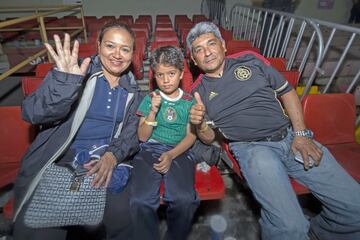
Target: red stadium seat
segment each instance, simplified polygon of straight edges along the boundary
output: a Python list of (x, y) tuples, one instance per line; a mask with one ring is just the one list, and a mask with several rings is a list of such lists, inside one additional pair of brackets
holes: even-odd
[(108, 22), (116, 20), (114, 16), (104, 16), (99, 19), (93, 16), (86, 16), (85, 18), (86, 26), (90, 36), (97, 36), (98, 32), (103, 25)]
[(97, 49), (97, 42), (91, 42), (87, 43), (83, 43), (79, 44), (79, 51), (95, 51), (96, 53)]
[(209, 21), (209, 19), (204, 15), (199, 15), (195, 14), (192, 19), (194, 24), (204, 21)]
[(78, 16), (64, 16), (62, 19), (63, 24), (64, 22), (64, 26), (71, 27), (78, 27), (82, 26), (82, 19), (77, 17)]
[(177, 33), (180, 35), (182, 29), (189, 29), (189, 30), (195, 25), (191, 22), (179, 22), (176, 29)]
[(43, 81), (43, 77), (23, 77), (22, 80), (22, 90), (25, 97), (29, 95), (37, 89), (42, 82)]
[(188, 15), (175, 15), (174, 26), (175, 26), (175, 30), (177, 31), (179, 27), (179, 24), (186, 24), (184, 23), (192, 24), (191, 18), (190, 20), (187, 16)]
[(44, 78), (47, 74), (52, 68), (55, 65), (52, 63), (41, 63), (37, 65), (35, 71), (35, 76), (38, 78)]
[(97, 52), (97, 44), (93, 42), (88, 42), (90, 43), (83, 43), (79, 45), (79, 51), (78, 55), (80, 58), (84, 58), (89, 57), (92, 55), (95, 55)]
[(143, 50), (140, 48), (138, 48), (136, 47), (134, 52), (131, 69), (136, 79), (139, 80), (143, 79), (144, 74), (143, 63), (144, 56), (143, 55)]
[(239, 48), (242, 49), (247, 48), (251, 48), (253, 47), (251, 42), (247, 40), (229, 40), (231, 41), (226, 41), (226, 47), (228, 51), (233, 51), (231, 52), (237, 51), (235, 50)]
[[(231, 30), (227, 30), (220, 26), (219, 28), (221, 35), (225, 41), (228, 46), (228, 42), (233, 40), (233, 32)], [(250, 43), (251, 44), (250, 46), (252, 47), (251, 41)], [(244, 39), (243, 41), (245, 41)]]
[(121, 15), (118, 19), (119, 21), (123, 21), (126, 22), (127, 25), (130, 25), (134, 23), (134, 20), (132, 15)]
[(167, 41), (155, 42), (155, 41), (151, 43), (150, 51), (153, 52), (153, 50), (154, 50), (159, 47), (168, 45), (172, 45), (178, 47), (180, 47), (179, 41), (177, 40), (175, 41)]
[(144, 37), (138, 37), (137, 38), (138, 34), (135, 39), (135, 51), (138, 51), (140, 53), (144, 60), (147, 58), (147, 45), (146, 38)]
[(300, 74), (299, 72), (295, 70), (290, 70), (292, 71), (280, 71), (280, 72), (295, 89), (298, 85), (299, 78)]
[[(221, 176), (216, 166), (212, 166), (210, 170), (207, 172), (196, 171), (195, 174), (195, 189), (198, 194), (199, 198), (202, 200), (214, 200), (223, 198), (225, 193), (224, 188), (224, 184)], [(161, 203), (163, 203), (162, 199), (164, 191), (164, 187), (163, 182), (160, 187), (160, 193)]]
[(172, 23), (170, 18), (169, 15), (157, 15), (156, 18), (156, 22), (155, 20), (156, 25), (159, 23), (170, 23), (170, 24)]
[(269, 62), (270, 62), (273, 67), (279, 71), (286, 71), (286, 60), (285, 58), (275, 57), (269, 57), (267, 58)]
[(174, 31), (173, 27), (171, 23), (157, 23), (155, 27), (155, 30), (156, 32), (161, 31)]
[(143, 42), (146, 46), (148, 42), (146, 31), (133, 30), (133, 31), (135, 35), (136, 39), (143, 39)]
[(212, 166), (209, 172), (204, 173), (200, 171), (196, 171), (195, 180), (195, 188), (201, 200), (207, 200), (220, 199), (224, 197), (224, 184), (221, 176), (216, 166)]
[(95, 50), (89, 50), (87, 51), (79, 51), (78, 55), (80, 59), (81, 58), (86, 58), (91, 56), (97, 53), (96, 52)]
[(237, 53), (240, 52), (250, 51), (255, 52), (259, 54), (260, 54), (260, 50), (259, 48), (251, 47), (246, 47), (234, 46), (229, 49), (228, 47), (227, 50), (226, 55), (232, 55)]
[(149, 24), (147, 23), (135, 23), (130, 26), (130, 28), (134, 31), (143, 31), (146, 35), (146, 39), (149, 39), (150, 35), (150, 31)]
[[(50, 21), (45, 22), (46, 29), (47, 28), (51, 28), (51, 27), (55, 28), (59, 28), (64, 26), (65, 25), (62, 19), (54, 18), (50, 19), (48, 20)], [(53, 29), (55, 30), (46, 30), (48, 38), (53, 38), (51, 37), (55, 34), (58, 34), (59, 36), (63, 36), (66, 31), (60, 30), (62, 29), (57, 30)]]
[[(40, 32), (39, 30), (30, 30), (31, 28), (35, 28), (39, 27), (39, 24), (36, 19), (33, 19), (28, 21), (20, 23), (19, 27), (28, 29), (28, 31), (24, 32), (23, 36), (25, 40), (32, 41), (30, 40), (41, 39)], [(15, 26), (11, 26), (9, 27), (13, 27)]]
[(170, 41), (178, 41), (178, 38), (176, 33), (172, 30), (168, 31), (156, 31), (154, 34), (154, 40), (155, 42)]
[(326, 146), (335, 157), (340, 164), (358, 181), (360, 181), (360, 144), (356, 143), (355, 138), (355, 130), (356, 108), (354, 95), (345, 93), (332, 94), (313, 94), (307, 95), (303, 98), (302, 103), (305, 122), (307, 127), (313, 130), (316, 141), (317, 140)]
[(190, 28), (182, 28), (180, 31), (180, 40), (182, 45), (185, 50), (185, 56), (186, 58), (190, 58), (190, 50), (187, 46), (186, 39), (188, 34), (190, 30)]
[(20, 161), (31, 142), (35, 134), (35, 130), (31, 125), (21, 119), (21, 106), (0, 106), (0, 116), (1, 114), (0, 122), (1, 126), (0, 131), (0, 150), (1, 154), (0, 161), (0, 188), (5, 186), (14, 182), (20, 165)]
[(152, 32), (152, 19), (151, 15), (139, 15), (137, 19), (136, 18), (135, 23), (144, 23), (148, 24), (148, 25), (150, 28), (150, 32)]

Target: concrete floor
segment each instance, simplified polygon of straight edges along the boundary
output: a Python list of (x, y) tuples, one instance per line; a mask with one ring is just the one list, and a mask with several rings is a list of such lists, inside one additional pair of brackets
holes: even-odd
[[(225, 185), (225, 197), (221, 200), (202, 201), (196, 214), (189, 240), (202, 240), (206, 239), (217, 240), (255, 240), (260, 239), (259, 234), (259, 227), (257, 222), (258, 208), (254, 202), (251, 195), (248, 190), (237, 183), (230, 174), (224, 174), (223, 177)], [(11, 240), (12, 238), (10, 232), (6, 233), (9, 229), (9, 222), (5, 221), (1, 216), (0, 221), (0, 240)], [(165, 208), (161, 208), (159, 211), (160, 220), (160, 231), (162, 236), (164, 236), (166, 231)]]
[(257, 221), (259, 214), (259, 208), (248, 189), (239, 182), (237, 177), (231, 174), (223, 174), (223, 178), (225, 186), (225, 197), (219, 201), (203, 201), (198, 210), (189, 240), (201, 240), (205, 239), (218, 240), (255, 240), (260, 239), (259, 226)]
[[(260, 213), (259, 208), (251, 193), (244, 183), (240, 181), (236, 175), (223, 170), (224, 174), (222, 175), (225, 186), (225, 196), (222, 200), (216, 201), (202, 201), (194, 219), (192, 230), (188, 240), (260, 240), (260, 233), (259, 226), (257, 221)], [(319, 209), (317, 202), (309, 195), (299, 197), (300, 202), (303, 207), (305, 214), (310, 216), (315, 214)], [(3, 219), (0, 214), (0, 240), (12, 240), (11, 234), (9, 231), (9, 222)], [(163, 237), (166, 231), (165, 213), (164, 208), (160, 208), (159, 212), (160, 220), (160, 232)], [(102, 239), (101, 235), (97, 234), (92, 234), (90, 240), (97, 240)], [(88, 236), (80, 239), (85, 239), (89, 240)]]

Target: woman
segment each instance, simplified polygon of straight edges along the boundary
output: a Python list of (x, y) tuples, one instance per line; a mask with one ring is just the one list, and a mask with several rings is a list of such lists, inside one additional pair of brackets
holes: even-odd
[[(32, 182), (42, 168), (55, 153), (59, 156), (58, 162), (66, 162), (75, 157), (78, 152), (107, 139), (105, 151), (95, 165), (91, 162), (84, 165), (89, 169), (89, 174), (97, 174), (92, 183), (94, 187), (107, 186), (111, 179), (113, 168), (120, 162), (129, 161), (138, 150), (139, 146), (136, 132), (138, 123), (138, 118), (135, 113), (142, 98), (132, 73), (128, 71), (134, 53), (134, 33), (125, 25), (116, 21), (105, 24), (100, 31), (98, 41), (98, 55), (85, 59), (79, 66), (78, 59), (79, 44), (76, 40), (71, 51), (69, 34), (65, 34), (64, 43), (61, 43), (59, 36), (54, 35), (56, 51), (48, 44), (44, 44), (57, 65), (50, 71), (37, 91), (26, 98), (23, 103), (23, 118), (33, 124), (41, 124), (41, 131), (23, 158), (15, 186), (15, 214), (14, 239), (65, 239), (69, 228), (54, 228), (34, 229), (27, 227), (24, 223), (24, 214), (33, 190)], [(128, 186), (122, 192), (115, 194), (107, 194), (104, 218), (104, 223), (107, 239), (130, 239), (131, 231), (128, 202)], [(79, 120), (81, 124), (74, 137), (67, 144), (70, 128), (74, 121), (75, 112), (85, 112), (84, 117)], [(117, 130), (122, 124), (122, 129), (119, 135)], [(59, 155), (58, 149), (64, 149)], [(112, 133), (116, 133), (114, 138)]]

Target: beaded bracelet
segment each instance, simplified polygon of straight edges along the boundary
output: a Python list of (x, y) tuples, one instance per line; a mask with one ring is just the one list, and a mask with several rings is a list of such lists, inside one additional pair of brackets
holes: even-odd
[(147, 124), (145, 125), (156, 127), (158, 123), (157, 121), (147, 121), (146, 119), (144, 123)]

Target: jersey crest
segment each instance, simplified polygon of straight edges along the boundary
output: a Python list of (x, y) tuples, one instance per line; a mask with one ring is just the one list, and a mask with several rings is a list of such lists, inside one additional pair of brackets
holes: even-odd
[(249, 79), (252, 75), (252, 73), (251, 69), (245, 66), (241, 66), (237, 67), (234, 71), (234, 74), (236, 78), (237, 79), (241, 81), (245, 81)]
[(165, 109), (164, 114), (164, 119), (169, 122), (173, 122), (176, 121), (177, 115), (176, 110), (172, 107), (169, 106)]

